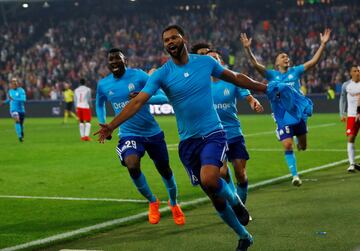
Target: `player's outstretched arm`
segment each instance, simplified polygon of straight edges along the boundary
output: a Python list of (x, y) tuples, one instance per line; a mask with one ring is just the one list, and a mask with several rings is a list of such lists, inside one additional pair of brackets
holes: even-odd
[(267, 85), (252, 79), (244, 74), (231, 71), (227, 69), (225, 69), (219, 78), (227, 82), (233, 83), (234, 85), (251, 90), (263, 92), (266, 92), (267, 88)]
[(326, 46), (326, 44), (329, 40), (330, 39), (331, 29), (327, 28), (326, 28), (324, 32), (325, 33), (320, 33), (320, 38), (321, 44), (320, 46), (311, 60), (310, 60), (305, 63), (304, 64), (304, 70), (306, 71), (311, 68), (315, 66), (319, 61), (324, 50)]
[(245, 33), (241, 33), (240, 38), (246, 53), (249, 58), (251, 63), (258, 72), (264, 77), (265, 77), (266, 73), (266, 67), (257, 61), (256, 57), (254, 55), (251, 50), (250, 45), (251, 47), (252, 38), (247, 38), (247, 36)]
[(131, 100), (123, 109), (120, 114), (119, 114), (108, 124), (100, 124), (101, 129), (94, 133), (94, 135), (98, 135), (98, 140), (100, 143), (104, 143), (105, 139), (109, 137), (115, 129), (119, 126), (138, 112), (144, 104), (148, 101), (150, 97), (147, 93), (141, 92), (134, 98), (132, 99)]
[(248, 95), (246, 98), (246, 99), (250, 106), (252, 110), (253, 110), (258, 113), (263, 112), (264, 110), (264, 109), (260, 102), (255, 98), (251, 95)]

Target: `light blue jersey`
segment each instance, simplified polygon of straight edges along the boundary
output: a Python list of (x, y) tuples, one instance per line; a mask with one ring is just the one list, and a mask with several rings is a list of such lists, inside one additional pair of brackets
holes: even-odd
[[(105, 123), (106, 117), (106, 111), (105, 106), (106, 100), (110, 102), (116, 115), (120, 113), (125, 106), (129, 101), (129, 94), (133, 92), (139, 92), (144, 86), (149, 77), (144, 71), (138, 69), (126, 68), (124, 75), (118, 79), (114, 78), (113, 74), (110, 74), (98, 82), (96, 97), (96, 111), (98, 119), (100, 123)], [(148, 103), (142, 107), (140, 111), (133, 116), (133, 117), (122, 124), (119, 129), (119, 137), (131, 136), (150, 137), (160, 133), (161, 129), (150, 112)]]
[[(265, 77), (269, 82), (274, 81), (286, 84), (292, 87), (299, 93), (303, 95), (300, 89), (301, 87), (301, 83), (300, 81), (301, 77), (305, 70), (304, 69), (304, 65), (298, 65), (300, 66), (296, 66), (289, 68), (287, 72), (283, 73), (279, 71), (273, 70), (266, 70), (265, 75)], [(298, 123), (299, 121), (288, 113), (289, 112), (285, 112), (285, 114), (283, 117), (283, 123), (287, 125), (290, 125)], [(275, 117), (277, 117), (276, 115), (277, 111), (273, 109), (273, 111), (275, 115)]]
[(10, 103), (10, 113), (17, 112), (25, 113), (25, 106), (26, 98), (26, 94), (23, 88), (19, 87), (15, 88), (17, 89), (10, 89), (8, 92), (8, 99), (4, 102), (6, 103)]
[(218, 78), (223, 73), (224, 69), (216, 60), (209, 56), (189, 54), (189, 60), (187, 64), (183, 65), (176, 65), (171, 59), (151, 75), (146, 85), (142, 91), (152, 96), (160, 87), (164, 91), (173, 107), (175, 112), (180, 140), (182, 141), (189, 138), (197, 138), (208, 135), (209, 133), (223, 128), (213, 104), (211, 85), (211, 75)]
[(228, 141), (235, 137), (242, 136), (242, 132), (240, 122), (237, 116), (236, 99), (242, 99), (250, 95), (250, 91), (236, 86), (230, 83), (226, 82), (222, 80), (216, 81), (218, 82), (213, 82), (212, 87), (213, 96), (214, 102), (214, 106), (220, 118), (221, 122), (224, 127)]

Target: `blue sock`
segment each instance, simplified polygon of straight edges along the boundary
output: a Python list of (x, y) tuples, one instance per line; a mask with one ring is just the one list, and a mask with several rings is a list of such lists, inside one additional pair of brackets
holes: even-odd
[(156, 198), (152, 193), (147, 183), (145, 176), (144, 176), (142, 172), (141, 175), (136, 179), (132, 179), (139, 192), (149, 201), (151, 202), (155, 202), (156, 200)]
[(242, 184), (240, 183), (237, 184), (237, 194), (238, 194), (240, 198), (244, 205), (246, 202), (248, 190), (248, 180), (246, 180), (246, 182)]
[(295, 154), (294, 155), (293, 151), (285, 151), (285, 158), (289, 169), (292, 175), (292, 176), (296, 176), (297, 174), (297, 170)]
[(229, 185), (228, 185), (224, 179), (220, 178), (219, 181), (219, 188), (217, 192), (216, 191), (216, 195), (228, 201), (231, 206), (237, 205), (239, 202), (238, 198), (236, 197), (236, 193), (231, 190)]
[(167, 191), (170, 201), (171, 206), (173, 206), (177, 204), (177, 187), (175, 179), (173, 175), (167, 180), (164, 178), (162, 178), (167, 190)]
[(21, 124), (19, 123), (15, 123), (16, 135), (17, 133), (18, 138), (22, 138), (22, 133)]
[(228, 203), (226, 201), (226, 206), (224, 210), (220, 211), (217, 211), (219, 215), (227, 225), (229, 225), (238, 235), (240, 239), (244, 239), (247, 238), (251, 239), (251, 236), (244, 226), (239, 223), (241, 222), (238, 221), (236, 216), (234, 212)]
[(230, 168), (228, 168), (229, 180), (229, 182), (227, 182), (228, 186), (230, 187), (231, 191), (235, 193), (236, 191), (232, 176), (232, 172), (231, 172)]

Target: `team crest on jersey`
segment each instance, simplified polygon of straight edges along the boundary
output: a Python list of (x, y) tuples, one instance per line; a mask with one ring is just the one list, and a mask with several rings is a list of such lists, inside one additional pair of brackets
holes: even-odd
[(230, 94), (230, 92), (228, 88), (225, 88), (224, 91), (224, 96), (229, 96)]
[(291, 74), (289, 74), (288, 77), (288, 79), (293, 79), (295, 77)]
[(109, 96), (114, 95), (114, 91), (113, 93), (111, 89), (108, 93)]
[(128, 90), (131, 92), (135, 90), (135, 85), (132, 83), (131, 82), (128, 86)]
[(190, 74), (187, 72), (185, 72), (184, 75), (185, 78), (189, 77)]
[(280, 77), (278, 76), (276, 76), (276, 80), (280, 80)]

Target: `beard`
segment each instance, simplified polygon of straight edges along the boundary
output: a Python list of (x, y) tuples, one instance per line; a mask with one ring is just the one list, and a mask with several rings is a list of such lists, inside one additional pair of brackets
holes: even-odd
[(178, 46), (177, 47), (175, 51), (171, 50), (168, 47), (166, 50), (170, 55), (171, 57), (176, 58), (180, 58), (184, 49), (184, 43), (182, 43)]
[[(124, 74), (125, 70), (125, 66), (121, 64), (115, 67), (110, 66), (109, 69), (113, 74), (115, 77), (119, 78)], [(115, 68), (116, 70), (113, 69)]]

